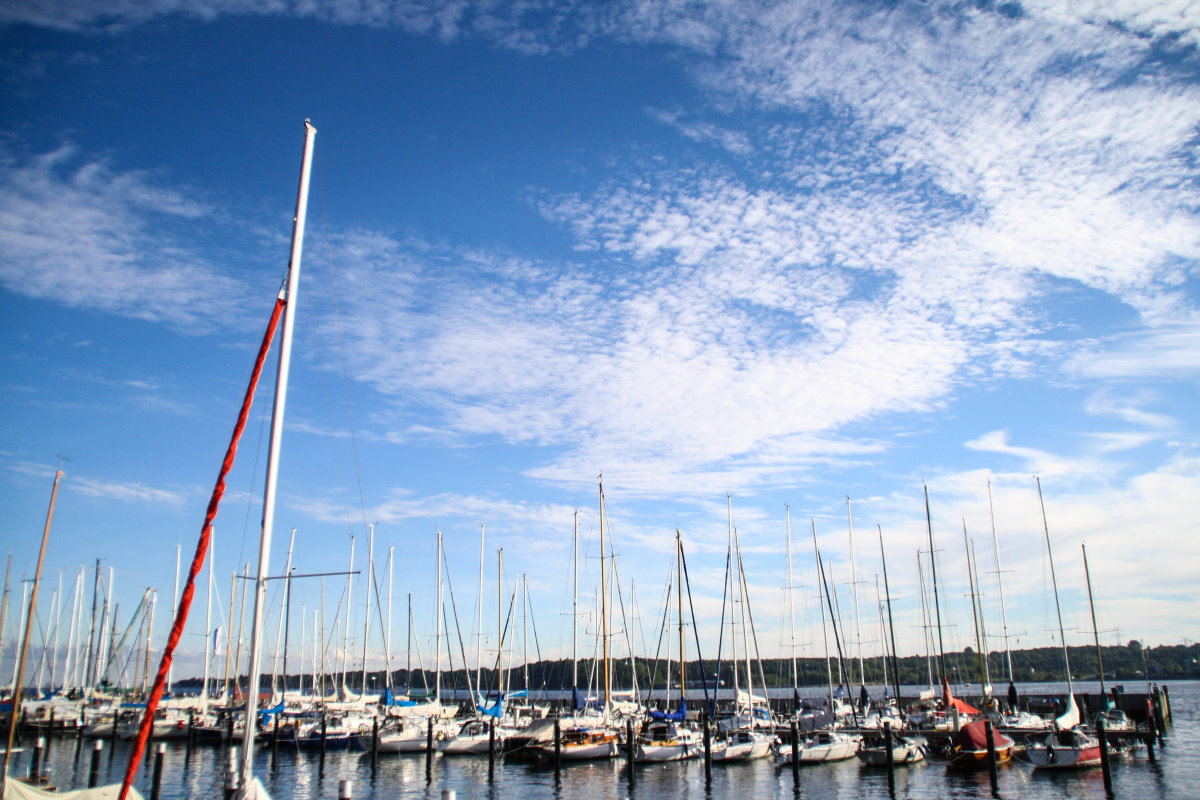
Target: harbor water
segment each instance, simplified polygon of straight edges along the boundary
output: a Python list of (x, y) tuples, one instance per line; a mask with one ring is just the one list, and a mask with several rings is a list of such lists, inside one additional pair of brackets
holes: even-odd
[[(702, 759), (631, 767), (623, 759), (567, 765), (558, 770), (498, 759), (490, 770), (487, 756), (436, 757), (427, 765), (425, 754), (381, 755), (373, 766), (369, 752), (329, 752), (325, 755), (281, 747), (276, 755), (265, 745), (256, 754), (255, 773), (275, 799), (334, 800), (343, 781), (350, 781), (351, 796), (361, 800), (442, 799), (451, 790), (457, 800), (662, 800), (673, 798), (889, 798), (886, 769), (865, 767), (858, 760), (802, 767), (796, 781), (790, 768), (777, 769), (769, 759), (729, 765), (713, 764), (709, 781)], [(1113, 797), (1134, 799), (1193, 800), (1200, 790), (1200, 683), (1180, 681), (1169, 684), (1174, 726), (1151, 761), (1144, 746), (1112, 762)], [(222, 747), (198, 745), (189, 750), (182, 741), (167, 744), (160, 793), (161, 800), (223, 797), (226, 753)], [(1070, 773), (1035, 773), (1027, 763), (1015, 762), (999, 769), (999, 797), (1038, 800), (1107, 797), (1100, 768)], [(895, 798), (992, 798), (988, 771), (962, 773), (947, 770), (944, 763), (932, 758), (919, 765), (896, 768)], [(93, 755), (91, 739), (51, 739), (44, 760), (50, 782), (65, 790), (87, 786)], [(128, 762), (129, 743), (105, 741), (99, 760), (99, 783), (119, 783)], [(150, 752), (135, 784), (146, 798), (150, 796), (154, 757)], [(29, 751), (14, 759), (10, 775), (26, 775)]]

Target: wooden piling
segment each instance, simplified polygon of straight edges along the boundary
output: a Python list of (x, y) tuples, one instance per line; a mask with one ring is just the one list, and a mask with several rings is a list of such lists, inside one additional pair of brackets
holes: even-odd
[(987, 747), (987, 753), (990, 783), (993, 797), (999, 797), (999, 792), (995, 744), (993, 724), (991, 720), (985, 720), (985, 731)]
[(561, 724), (560, 719), (556, 717), (554, 721), (554, 759), (555, 771), (559, 770), (561, 762)]
[(889, 797), (895, 797), (895, 768), (893, 748), (893, 735), (890, 722), (886, 721), (883, 724), (884, 741), (888, 783)]
[(431, 779), (432, 775), (432, 762), (434, 751), (434, 744), (433, 723), (432, 716), (427, 719), (426, 754), (426, 778), (428, 783)]
[(1101, 757), (1101, 764), (1106, 795), (1111, 798), (1113, 795), (1113, 790), (1110, 761), (1108, 748), (1107, 735), (1103, 719), (1098, 719), (1096, 725), (1096, 733), (1099, 744)]
[(711, 723), (706, 709), (702, 714), (703, 735), (704, 761), (706, 785), (711, 784), (712, 776), (712, 759), (711, 744), (712, 734)]
[(374, 772), (377, 768), (379, 745), (379, 728), (378, 717), (372, 719), (372, 743), (371, 747), (372, 771)]
[(238, 791), (239, 785), (238, 758), (238, 746), (231, 744), (228, 749), (228, 758), (226, 770), (224, 789), (225, 800), (234, 800)]
[(326, 753), (327, 741), (327, 714), (325, 709), (322, 709), (320, 729), (320, 748), (319, 752), (320, 756), (320, 760), (323, 766)]
[(496, 740), (495, 721), (489, 722), (488, 769), (489, 781), (494, 777), (495, 756), (496, 746)]
[(94, 744), (92, 757), (90, 767), (88, 783), (88, 788), (92, 788), (97, 785), (100, 768), (100, 756), (104, 746), (103, 739), (97, 739)]
[(159, 800), (163, 765), (166, 747), (165, 743), (159, 743), (155, 755), (150, 800)]
[(793, 782), (794, 788), (799, 788), (799, 727), (797, 721), (792, 721), (790, 728), (791, 738), (790, 749), (791, 747), (791, 763)]
[(28, 776), (31, 782), (35, 782), (38, 777), (46, 741), (44, 737), (38, 737), (36, 739), (30, 763)]
[(633, 723), (631, 719), (626, 719), (626, 736), (628, 771), (628, 778), (631, 785), (636, 782), (635, 758), (636, 752), (636, 742), (634, 734)]

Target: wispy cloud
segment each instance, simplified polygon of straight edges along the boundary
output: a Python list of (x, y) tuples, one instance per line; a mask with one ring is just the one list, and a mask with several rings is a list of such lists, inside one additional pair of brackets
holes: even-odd
[(76, 476), (70, 483), (71, 490), (88, 496), (133, 503), (150, 503), (176, 505), (182, 505), (190, 499), (189, 493), (177, 490), (152, 487), (136, 482), (116, 482)]
[(239, 281), (228, 276), (169, 233), (171, 221), (195, 221), (210, 215), (209, 208), (178, 190), (163, 187), (145, 172), (117, 172), (101, 160), (83, 160), (73, 147), (64, 146), (50, 153), (30, 158), (0, 157), (0, 238), (6, 243), (0, 256), (0, 285), (12, 292), (76, 308), (96, 310), (136, 319), (163, 323), (179, 331), (199, 333), (236, 321), (245, 307), (245, 289)]

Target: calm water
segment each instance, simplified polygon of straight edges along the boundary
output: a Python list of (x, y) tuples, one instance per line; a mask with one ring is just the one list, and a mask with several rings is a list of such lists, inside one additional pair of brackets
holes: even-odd
[[(340, 779), (353, 780), (353, 797), (363, 800), (440, 799), (443, 790), (454, 790), (460, 800), (663, 800), (667, 799), (887, 797), (887, 772), (860, 767), (858, 760), (801, 768), (799, 786), (794, 786), (791, 769), (777, 770), (768, 760), (736, 765), (713, 765), (711, 785), (706, 783), (702, 760), (637, 767), (632, 782), (624, 760), (565, 766), (557, 778), (552, 770), (535, 770), (524, 764), (498, 761), (490, 778), (486, 757), (436, 758), (427, 781), (424, 754), (382, 756), (373, 773), (369, 756), (359, 753), (327, 753), (323, 771), (317, 755), (281, 749), (275, 764), (267, 747), (258, 756), (256, 773), (276, 799), (336, 799)], [(1113, 761), (1114, 794), (1117, 798), (1193, 800), (1200, 785), (1200, 683), (1177, 682), (1169, 685), (1175, 725), (1163, 750), (1156, 748), (1157, 763), (1148, 760), (1143, 746), (1133, 756)], [(161, 795), (164, 800), (221, 797), (224, 768), (221, 748), (199, 746), (186, 759), (184, 745), (168, 745)], [(1033, 773), (1028, 765), (1016, 763), (1000, 768), (1000, 796), (1041, 800), (1106, 797), (1100, 769), (1071, 774)], [(896, 798), (925, 799), (992, 797), (988, 775), (947, 773), (943, 763), (931, 761), (896, 770)], [(46, 763), (53, 779), (62, 789), (86, 786), (91, 757), (89, 741), (57, 740), (52, 742)], [(120, 744), (101, 755), (101, 783), (120, 782), (129, 750)], [(149, 797), (151, 769), (141, 769), (137, 787)], [(14, 774), (25, 774), (28, 761), (14, 763)], [(1094, 689), (1084, 683), (1079, 691)]]

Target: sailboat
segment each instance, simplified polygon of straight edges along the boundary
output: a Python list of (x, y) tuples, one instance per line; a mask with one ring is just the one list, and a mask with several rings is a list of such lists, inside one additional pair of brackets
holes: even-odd
[(572, 656), (572, 679), (573, 715), (565, 720), (559, 720), (560, 735), (558, 744), (542, 742), (531, 747), (537, 757), (542, 760), (585, 761), (612, 758), (619, 753), (619, 731), (614, 725), (610, 695), (611, 665), (608, 644), (609, 640), (605, 525), (606, 521), (603, 486), (600, 482), (601, 611), (598, 635), (603, 643), (603, 699), (599, 714), (579, 708), (577, 674), (577, 656), (576, 647), (577, 631), (575, 610), (578, 596), (578, 511), (575, 516), (575, 536), (573, 573)]
[(637, 737), (634, 750), (634, 761), (639, 763), (650, 762), (678, 761), (697, 757), (702, 754), (703, 747), (702, 738), (696, 731), (684, 725), (687, 715), (687, 706), (685, 696), (685, 668), (683, 623), (684, 617), (682, 600), (683, 589), (682, 546), (681, 533), (676, 530), (676, 572), (678, 580), (677, 593), (679, 647), (679, 708), (674, 712), (651, 711), (649, 721)]
[[(755, 695), (750, 653), (750, 636), (753, 626), (745, 575), (736, 528), (732, 524), (731, 496), (727, 494), (729, 541), (727, 551), (726, 581), (730, 602), (741, 609), (741, 637), (745, 661), (747, 688), (743, 692), (738, 679), (738, 640), (736, 619), (731, 616), (730, 632), (733, 649), (735, 712), (733, 716), (719, 720), (718, 735), (711, 747), (711, 757), (714, 762), (753, 760), (769, 755), (772, 738), (767, 732), (774, 729), (766, 698)], [(718, 674), (720, 670), (720, 658), (718, 657)]]
[[(820, 582), (820, 603), (822, 611), (822, 637), (824, 644), (828, 690), (827, 700), (829, 713), (822, 718), (830, 720), (826, 726), (816, 729), (804, 725), (799, 729), (803, 732), (801, 740), (794, 743), (796, 763), (803, 764), (843, 761), (853, 758), (861, 745), (861, 737), (838, 730), (839, 707), (841, 686), (836, 693), (833, 687), (831, 656), (828, 643), (825, 610), (829, 610), (829, 620), (833, 627), (835, 643), (838, 651), (839, 665), (844, 660), (833, 607), (821, 554), (817, 540), (815, 521), (810, 519), (815, 559), (817, 563)], [(785, 766), (793, 764), (793, 748), (781, 739), (774, 741), (775, 756), (774, 761), (777, 766)]]
[[(370, 752), (373, 748), (379, 753), (407, 753), (426, 752), (431, 746), (436, 749), (440, 742), (453, 733), (453, 728), (448, 727), (442, 718), (447, 714), (453, 714), (455, 709), (442, 706), (440, 699), (441, 675), (440, 644), (435, 642), (435, 694), (423, 701), (415, 701), (406, 696), (397, 699), (388, 688), (380, 700), (385, 709), (385, 718), (377, 732), (363, 731), (356, 736), (359, 749)], [(441, 568), (443, 556), (442, 533), (437, 533), (436, 560), (437, 558), (435, 616), (439, 643), (442, 615), (442, 591)], [(410, 627), (412, 622), (410, 609), (409, 620)], [(412, 675), (411, 665), (407, 672)]]
[(1037, 482), (1039, 501), (1041, 508), (1050, 570), (1068, 685), (1066, 711), (1053, 721), (1055, 730), (1043, 739), (1027, 747), (1026, 754), (1035, 769), (1072, 769), (1099, 766), (1102, 759), (1099, 740), (1079, 729), (1080, 713), (1074, 697), (1068, 652), (1065, 639), (1055, 571), (1041, 487), (1039, 478)]

